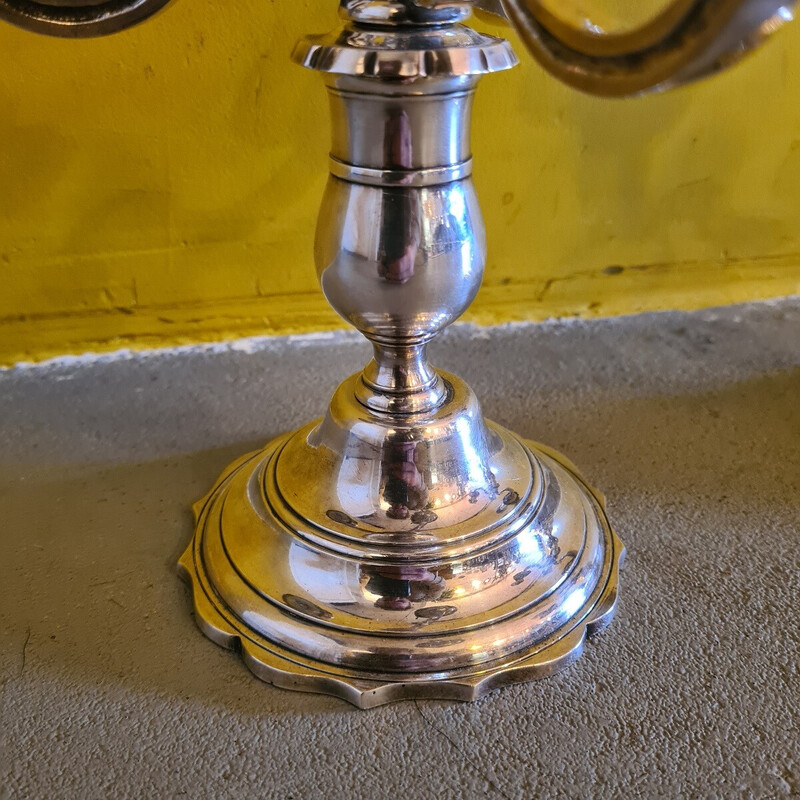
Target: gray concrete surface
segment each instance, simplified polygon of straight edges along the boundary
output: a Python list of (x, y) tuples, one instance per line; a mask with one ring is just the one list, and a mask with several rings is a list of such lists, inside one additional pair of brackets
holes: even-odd
[(277, 690), (254, 679), (235, 656), (207, 642), (192, 622), (188, 594), (173, 565), (192, 533), (189, 507), (234, 455), (321, 412), (339, 379), (360, 367), (368, 351), (356, 336), (338, 335), (48, 365), (0, 372), (0, 579), (3, 797), (26, 798), (426, 798), (771, 798), (800, 795), (800, 696), (798, 612), (800, 608), (800, 299), (688, 314), (672, 313), (599, 321), (452, 329), (435, 348), (435, 361), (469, 379), (491, 418), (566, 452), (607, 495), (612, 518), (629, 549), (615, 624), (591, 642), (581, 662), (551, 679), (503, 690), (474, 705), (409, 701), (362, 713), (336, 699)]

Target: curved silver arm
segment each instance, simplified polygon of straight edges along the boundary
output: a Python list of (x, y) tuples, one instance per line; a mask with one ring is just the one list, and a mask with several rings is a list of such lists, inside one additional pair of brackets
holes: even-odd
[[(725, 69), (763, 42), (785, 22), (792, 19), (793, 0), (675, 0), (659, 14), (641, 27), (620, 33), (606, 33), (592, 28), (573, 25), (553, 13), (542, 0), (502, 0), (502, 8), (531, 53), (546, 70), (565, 83), (585, 92), (605, 96), (621, 96), (671, 88)], [(499, 0), (477, 0), (476, 5), (497, 13)]]
[(129, 27), (146, 19), (165, 6), (170, 0), (0, 0), (0, 19), (25, 29), (44, 34), (69, 38), (81, 38), (107, 35)]

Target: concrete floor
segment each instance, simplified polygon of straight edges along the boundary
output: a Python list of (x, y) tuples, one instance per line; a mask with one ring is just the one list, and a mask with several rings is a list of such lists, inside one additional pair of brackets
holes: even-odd
[(337, 699), (278, 690), (255, 680), (235, 655), (210, 644), (193, 625), (187, 588), (176, 578), (175, 561), (191, 535), (190, 507), (233, 456), (320, 413), (338, 381), (364, 364), (369, 350), (355, 335), (271, 340), (135, 356), (72, 361), (0, 372), (0, 591), (3, 761), (0, 778), (3, 798), (227, 798), (567, 798), (658, 797), (771, 798), (800, 795), (800, 495), (800, 298), (689, 314), (671, 313), (601, 321), (452, 329), (435, 348), (435, 361), (470, 380), (491, 419), (564, 451), (607, 496), (612, 519), (628, 548), (618, 617), (609, 629), (590, 642), (580, 662), (554, 678), (503, 690), (474, 705), (408, 701), (362, 713)]

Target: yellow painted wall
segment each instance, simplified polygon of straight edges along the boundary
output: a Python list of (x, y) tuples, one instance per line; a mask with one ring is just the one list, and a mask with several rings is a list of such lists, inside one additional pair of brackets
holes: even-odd
[[(0, 363), (123, 346), (149, 346), (254, 334), (318, 330), (340, 325), (318, 291), (311, 255), (316, 208), (325, 182), (328, 121), (322, 81), (287, 60), (292, 44), (302, 33), (329, 29), (336, 24), (335, 0), (178, 0), (146, 24), (111, 38), (78, 42), (48, 39), (0, 25)], [(467, 318), (483, 323), (568, 315), (608, 315), (649, 309), (690, 308), (800, 292), (800, 24), (796, 24), (738, 68), (711, 81), (666, 95), (607, 102), (578, 94), (549, 79), (523, 52), (521, 69), (485, 79), (478, 95), (474, 142), (476, 177), (488, 227), (490, 252), (484, 289)]]

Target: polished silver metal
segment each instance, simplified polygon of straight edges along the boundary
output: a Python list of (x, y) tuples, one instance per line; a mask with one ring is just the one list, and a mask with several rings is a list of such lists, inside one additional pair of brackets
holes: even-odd
[(474, 699), (499, 686), (548, 673), (578, 657), (587, 633), (606, 625), (614, 611), (622, 546), (608, 523), (602, 501), (563, 457), (484, 420), (476, 397), (460, 379), (432, 368), (425, 353), (429, 341), (464, 312), (479, 289), (486, 256), (484, 228), (472, 179), (469, 128), (473, 94), (480, 76), (512, 67), (516, 61), (508, 43), (453, 23), (364, 24), (364, 4), (354, 3), (354, 21), (333, 35), (307, 38), (295, 49), (294, 60), (324, 74), (332, 113), (331, 171), (319, 216), (314, 254), (320, 283), (333, 308), (373, 343), (374, 360), (337, 390), (326, 416), (232, 464), (196, 508), (197, 532), (179, 564), (193, 586), (196, 616), (205, 634), (221, 645), (240, 648), (249, 667), (261, 678), (283, 687), (332, 693), (365, 708), (405, 697)]
[(0, 20), (4, 20), (24, 29), (53, 36), (72, 38), (96, 37), (118, 32), (145, 20), (164, 7), (170, 0), (0, 0)]
[[(793, 17), (794, 0), (673, 0), (648, 22), (631, 30), (607, 32), (585, 22), (581, 25), (554, 11), (558, 0), (502, 0), (503, 9), (525, 44), (541, 66), (564, 83), (587, 93), (604, 96), (627, 96), (674, 88), (726, 69), (762, 44)], [(494, 0), (477, 0), (486, 3), (496, 11)]]
[(344, 18), (358, 23), (387, 25), (426, 24), (441, 24), (462, 22), (471, 15), (471, 0), (340, 0), (340, 13)]

